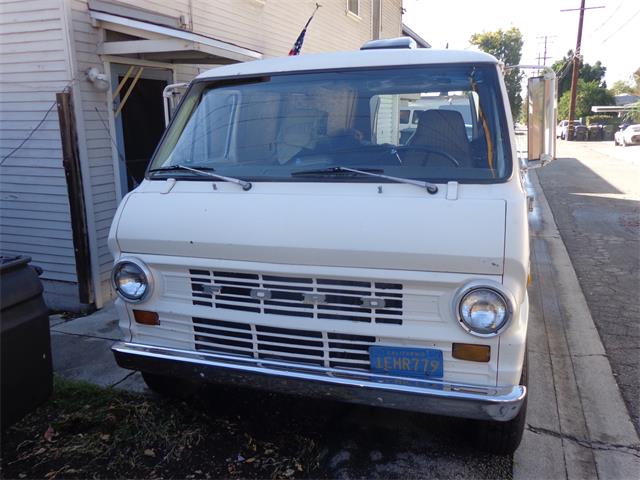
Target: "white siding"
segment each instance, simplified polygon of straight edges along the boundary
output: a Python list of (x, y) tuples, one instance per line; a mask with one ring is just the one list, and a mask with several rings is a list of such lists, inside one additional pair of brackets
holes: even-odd
[[(88, 172), (91, 179), (90, 189), (91, 193), (90, 202), (93, 213), (92, 219), (97, 251), (92, 251), (92, 255), (97, 256), (100, 284), (94, 286), (98, 294), (102, 293), (102, 300), (106, 301), (113, 295), (109, 283), (109, 274), (113, 261), (107, 246), (108, 232), (117, 206), (116, 185), (112, 155), (112, 143), (109, 132), (105, 126), (109, 118), (107, 94), (99, 91), (88, 81), (79, 82), (80, 101), (83, 133), (86, 151)], [(87, 2), (82, 0), (66, 0), (71, 2), (71, 34), (74, 44), (75, 71), (83, 72), (92, 67), (97, 67), (100, 71), (104, 71), (104, 64), (96, 52), (99, 41), (99, 29), (92, 26), (88, 12)]]
[[(286, 55), (293, 45), (302, 28), (315, 8), (316, 0), (267, 0), (263, 2), (255, 0), (191, 0), (192, 23), (194, 32), (261, 52), (267, 57)], [(324, 0), (307, 32), (302, 53), (357, 49), (372, 37), (372, 0), (360, 0), (360, 18), (347, 14), (347, 0)], [(169, 16), (190, 18), (189, 0), (174, 0), (170, 2), (159, 0), (120, 0), (120, 2)], [(401, 36), (401, 14), (402, 0), (382, 0), (382, 17), (381, 38)]]
[(379, 144), (384, 143), (397, 144), (399, 137), (399, 97), (396, 95), (381, 95), (380, 102), (378, 107), (376, 127), (376, 142)]
[[(61, 142), (56, 107), (46, 114), (55, 101), (55, 93), (63, 90), (70, 80), (61, 15), (62, 0), (22, 0), (14, 1), (0, 0), (0, 123), (0, 249), (4, 255), (22, 254), (31, 255), (34, 263), (43, 268), (43, 280), (77, 282), (67, 189), (62, 160)], [(25, 144), (8, 158), (1, 160), (22, 142), (44, 117), (44, 122)]]
[(394, 38), (402, 35), (402, 0), (381, 0), (381, 27), (380, 38)]

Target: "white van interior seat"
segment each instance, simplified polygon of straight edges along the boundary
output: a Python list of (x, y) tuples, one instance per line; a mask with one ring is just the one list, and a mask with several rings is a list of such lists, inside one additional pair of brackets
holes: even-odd
[[(465, 125), (462, 115), (458, 111), (439, 109), (431, 109), (420, 113), (416, 133), (408, 140), (407, 145), (431, 147), (449, 154), (459, 162), (461, 167), (471, 167), (471, 148), (467, 137)], [(430, 166), (451, 165), (450, 161), (438, 155), (430, 154), (426, 165)], [(407, 151), (405, 163), (423, 162), (426, 154), (416, 151)]]

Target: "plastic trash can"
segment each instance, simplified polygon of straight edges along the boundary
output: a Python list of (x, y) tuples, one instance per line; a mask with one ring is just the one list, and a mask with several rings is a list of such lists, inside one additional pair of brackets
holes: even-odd
[(31, 258), (26, 256), (10, 257), (0, 256), (0, 328), (1, 422), (3, 430), (50, 397), (53, 387), (53, 379), (48, 311), (43, 299), (43, 288), (39, 277), (40, 269), (29, 265)]

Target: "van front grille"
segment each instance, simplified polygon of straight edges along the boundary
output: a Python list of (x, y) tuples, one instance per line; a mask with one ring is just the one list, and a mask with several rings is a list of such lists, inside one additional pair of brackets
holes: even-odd
[(263, 359), (271, 359), (336, 368), (354, 368), (364, 370), (369, 370), (369, 346), (375, 343), (375, 337), (369, 336), (312, 331), (241, 323), (194, 317), (193, 321), (196, 350), (239, 355)]
[(314, 319), (334, 320), (403, 325), (403, 285), (398, 283), (306, 277), (280, 276), (267, 274), (191, 269), (190, 276), (193, 304), (221, 309), (236, 310), (254, 313), (290, 316)]

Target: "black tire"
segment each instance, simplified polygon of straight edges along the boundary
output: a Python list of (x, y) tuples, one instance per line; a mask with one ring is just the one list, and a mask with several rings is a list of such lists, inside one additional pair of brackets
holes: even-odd
[(154, 392), (160, 395), (172, 398), (181, 399), (185, 399), (191, 397), (198, 391), (200, 386), (196, 383), (185, 379), (165, 376), (146, 372), (141, 372), (144, 381), (148, 388)]
[[(526, 424), (526, 414), (528, 395), (527, 395), (517, 416), (511, 420), (506, 422), (490, 421), (478, 421), (473, 425), (474, 429), (473, 436), (476, 448), (485, 452), (500, 455), (510, 455), (514, 453), (520, 444)], [(525, 350), (525, 355), (520, 384), (526, 386), (527, 384), (527, 353)]]

